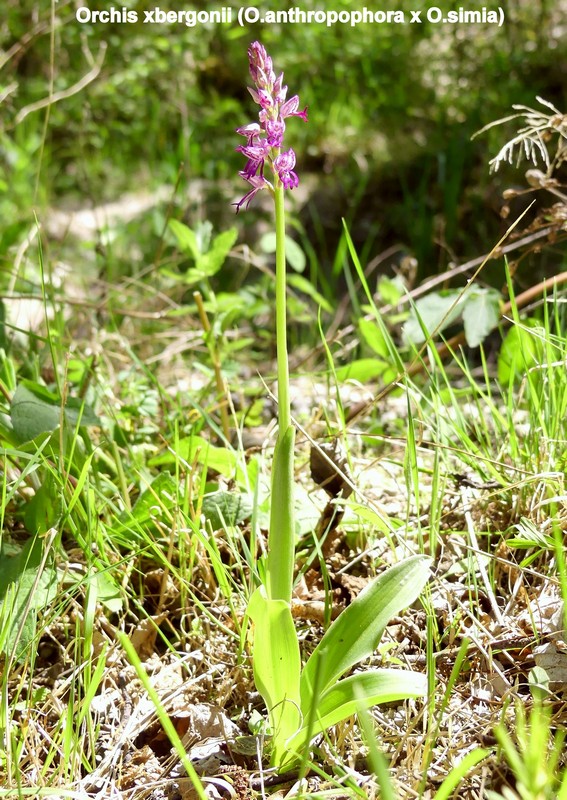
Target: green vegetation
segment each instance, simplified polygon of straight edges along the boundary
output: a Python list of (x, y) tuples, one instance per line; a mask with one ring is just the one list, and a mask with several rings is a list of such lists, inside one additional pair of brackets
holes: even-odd
[[(565, 97), (561, 3), (512, 4), (503, 27), (390, 24), (375, 26), (164, 26), (77, 24), (73, 3), (6, 0), (0, 14), (0, 491), (0, 798), (41, 797), (255, 797), (532, 800), (567, 799), (565, 688), (567, 401)], [(309, 124), (292, 128), (300, 185), (287, 195), (287, 235), (276, 242), (263, 198), (236, 218), (230, 205), (242, 190), (236, 128), (250, 118), (245, 48), (260, 38), (309, 109)], [(285, 241), (292, 450), (277, 464), (275, 261)], [(261, 595), (279, 566), (270, 532), (291, 482), (295, 498), (282, 527), (293, 525), (294, 574), (291, 603)], [(297, 727), (284, 747), (272, 730), (286, 708)], [(275, 583), (288, 591), (287, 571)], [(124, 8), (154, 8), (144, 0)]]

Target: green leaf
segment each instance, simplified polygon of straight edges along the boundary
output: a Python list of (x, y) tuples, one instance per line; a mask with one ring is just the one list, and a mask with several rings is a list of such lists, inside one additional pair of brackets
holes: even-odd
[[(61, 401), (59, 397), (42, 386), (30, 381), (22, 381), (16, 389), (11, 401), (10, 414), (14, 432), (18, 440), (22, 442), (29, 441), (42, 433), (54, 431), (61, 423)], [(71, 398), (67, 401), (63, 417), (72, 427), (94, 425), (99, 424), (99, 420), (91, 409), (80, 400)]]
[(195, 261), (199, 258), (200, 252), (195, 232), (186, 225), (179, 221), (174, 219), (170, 219), (168, 224), (176, 239), (180, 249), (191, 254)]
[(463, 315), (465, 337), (469, 347), (478, 347), (486, 337), (498, 324), (500, 317), (500, 293), (492, 289), (480, 288), (475, 288), (465, 299)]
[(235, 227), (221, 233), (215, 238), (209, 251), (201, 256), (197, 259), (197, 268), (201, 271), (208, 277), (215, 275), (220, 269), (224, 263), (230, 251), (237, 239), (238, 233)]
[(328, 313), (333, 313), (333, 306), (326, 300), (321, 293), (316, 290), (311, 282), (303, 276), (298, 274), (288, 274), (287, 279), (288, 286), (291, 286), (309, 297), (319, 306)]
[(227, 526), (232, 527), (250, 518), (252, 513), (253, 501), (252, 495), (236, 492), (218, 491), (204, 496), (202, 502), (201, 513), (210, 524), (213, 530), (219, 530)]
[(165, 471), (160, 473), (152, 482), (149, 487), (140, 494), (131, 511), (125, 511), (121, 514), (120, 521), (126, 525), (132, 518), (140, 524), (144, 524), (162, 516), (165, 511), (174, 508), (178, 491), (178, 484), (169, 472)]
[(0, 557), (0, 618), (9, 627), (3, 629), (1, 633), (0, 650), (7, 654), (14, 652), (17, 661), (23, 659), (35, 636), (37, 611), (47, 606), (57, 593), (57, 573), (50, 557), (46, 562), (42, 573), (38, 575), (43, 556), (43, 540), (39, 537), (32, 537), (18, 554), (13, 557)]
[(361, 317), (358, 322), (361, 336), (367, 344), (374, 352), (388, 360), (389, 358), (389, 352), (388, 345), (383, 332), (375, 322)]
[(253, 593), (248, 606), (248, 613), (254, 624), (253, 663), (255, 683), (265, 702), (268, 709), (273, 737), (272, 759), (274, 764), (279, 764), (287, 749), (286, 742), (300, 729), (300, 672), (301, 664), (298, 640), (289, 604), (282, 600), (273, 600), (268, 598), (264, 587), (260, 587)]
[(236, 452), (225, 447), (219, 447), (212, 445), (206, 438), (199, 436), (188, 436), (181, 439), (166, 452), (149, 460), (149, 467), (171, 465), (181, 460), (189, 464), (196, 462), (206, 466), (227, 477), (233, 477), (236, 471), (238, 463), (238, 456)]
[(27, 504), (24, 511), (24, 522), (27, 530), (32, 534), (44, 533), (54, 526), (61, 513), (61, 499), (60, 488), (57, 484), (53, 475), (48, 473), (43, 483), (32, 498)]
[(402, 279), (398, 276), (392, 279), (386, 276), (381, 276), (378, 282), (377, 290), (383, 302), (392, 305), (396, 305), (401, 297), (407, 292)]
[(425, 341), (424, 327), (429, 335), (443, 330), (460, 316), (462, 312), (462, 299), (460, 290), (445, 292), (433, 292), (422, 298), (418, 299), (412, 307), (408, 321), (403, 325), (403, 339), (406, 344), (412, 343), (418, 345)]
[(98, 571), (87, 579), (95, 584), (97, 600), (101, 603), (112, 613), (118, 613), (123, 610), (124, 604), (121, 590), (112, 577), (106, 571)]
[[(59, 426), (61, 418), (60, 406), (56, 402), (57, 398), (46, 391), (41, 391), (42, 387), (34, 387), (34, 392), (24, 384), (20, 384), (13, 395), (10, 410), (10, 414), (15, 434), (20, 441), (28, 441), (43, 432), (51, 432)], [(47, 394), (50, 399), (45, 399)]]
[[(285, 237), (285, 245), (286, 261), (293, 270), (298, 273), (303, 273), (306, 265), (306, 257), (304, 252), (294, 239), (287, 235)], [(265, 234), (261, 237), (259, 245), (263, 252), (268, 254), (276, 252), (276, 236), (275, 232), (270, 232)]]
[(314, 687), (318, 685), (320, 693), (325, 693), (346, 671), (374, 652), (389, 620), (417, 598), (428, 580), (430, 559), (419, 554), (393, 566), (372, 581), (339, 616), (327, 631), (307, 662), (301, 677), (301, 688), (302, 708), (308, 708), (313, 700)]
[(512, 377), (514, 381), (521, 380), (527, 371), (543, 360), (543, 344), (535, 331), (539, 326), (537, 320), (528, 318), (519, 325), (514, 325), (507, 334), (502, 345), (498, 359), (498, 381), (506, 387)]
[(364, 358), (356, 360), (336, 369), (336, 378), (341, 383), (347, 380), (352, 380), (366, 383), (375, 379), (385, 374), (392, 366), (389, 360), (385, 360), (374, 358)]
[[(317, 712), (314, 725), (305, 724), (290, 743), (290, 749), (299, 750), (308, 743), (306, 737), (312, 737), (350, 716), (356, 713), (357, 709), (368, 708), (378, 704), (414, 697), (424, 697), (427, 693), (427, 677), (421, 673), (394, 669), (382, 669), (357, 673), (336, 683), (316, 700)], [(309, 718), (311, 706), (301, 706), (304, 720)]]

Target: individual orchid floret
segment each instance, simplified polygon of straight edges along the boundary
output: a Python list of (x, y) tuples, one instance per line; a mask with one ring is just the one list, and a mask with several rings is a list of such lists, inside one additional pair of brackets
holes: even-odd
[(296, 160), (295, 152), (290, 148), (289, 150), (279, 155), (275, 158), (273, 164), (274, 168), (285, 189), (292, 189), (298, 186), (299, 182), (299, 179), (297, 175), (293, 170), (295, 166)]
[(267, 142), (269, 146), (277, 148), (281, 147), (285, 130), (285, 123), (281, 120), (268, 120), (265, 127), (267, 136)]
[(238, 203), (234, 203), (237, 213), (243, 205), (247, 209), (251, 201), (258, 192), (265, 188), (269, 188), (273, 190), (271, 183), (265, 179), (263, 175), (246, 175), (245, 172), (240, 172), (241, 177), (245, 178), (253, 187)]
[(299, 97), (295, 95), (283, 104), (280, 109), (280, 116), (284, 119), (290, 116), (296, 116), (301, 118), (307, 123), (307, 107), (302, 111), (297, 111), (299, 104)]
[[(253, 42), (248, 49), (249, 68), (255, 86), (248, 89), (253, 99), (260, 107), (258, 122), (250, 123), (237, 129), (237, 133), (245, 137), (247, 143), (235, 149), (247, 158), (246, 167), (238, 174), (250, 183), (253, 188), (235, 205), (237, 212), (243, 207), (248, 208), (250, 202), (261, 189), (268, 187), (272, 192), (280, 185), (287, 189), (298, 187), (299, 179), (294, 169), (296, 162), (295, 152), (291, 148), (281, 153), (286, 127), (285, 119), (295, 116), (307, 121), (307, 109), (299, 110), (299, 97), (295, 95), (286, 101), (288, 87), (283, 84), (283, 72), (276, 78), (271, 58), (259, 42)], [(274, 175), (274, 185), (264, 177), (265, 168)]]
[(270, 145), (266, 139), (261, 139), (258, 143), (236, 147), (237, 152), (241, 152), (247, 158), (253, 160), (265, 160), (270, 153)]
[(254, 138), (259, 137), (262, 132), (261, 126), (257, 123), (250, 123), (237, 129), (236, 132), (241, 135), (247, 137), (249, 145), (254, 143)]

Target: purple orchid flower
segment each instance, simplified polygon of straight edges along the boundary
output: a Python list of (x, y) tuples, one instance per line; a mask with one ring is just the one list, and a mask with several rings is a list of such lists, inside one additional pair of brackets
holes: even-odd
[(293, 170), (296, 162), (295, 152), (290, 148), (289, 150), (279, 155), (274, 159), (273, 166), (279, 178), (286, 189), (294, 189), (299, 183), (299, 179), (297, 175)]
[[(276, 78), (271, 58), (259, 42), (253, 42), (248, 49), (249, 67), (254, 86), (249, 88), (250, 95), (260, 107), (259, 122), (250, 123), (237, 129), (237, 133), (247, 138), (246, 144), (235, 148), (247, 158), (247, 163), (239, 175), (251, 185), (252, 189), (238, 202), (234, 204), (237, 212), (243, 207), (247, 209), (251, 201), (258, 192), (266, 187), (273, 191), (278, 182), (286, 189), (292, 189), (298, 186), (300, 180), (294, 169), (296, 162), (295, 152), (291, 148), (281, 153), (286, 126), (284, 119), (295, 116), (307, 122), (307, 107), (299, 112), (299, 97), (295, 95), (286, 101), (288, 87), (283, 84), (283, 72)], [(266, 165), (274, 177), (274, 185), (264, 175)]]

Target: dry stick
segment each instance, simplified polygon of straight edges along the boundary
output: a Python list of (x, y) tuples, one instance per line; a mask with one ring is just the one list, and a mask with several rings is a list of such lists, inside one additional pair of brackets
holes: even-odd
[[(397, 302), (396, 307), (406, 304), (410, 299), (414, 299), (426, 293), (436, 286), (443, 283), (452, 278), (481, 265), (487, 258), (486, 254), (475, 258), (461, 265), (453, 267), (446, 271), (440, 275), (432, 277), (410, 292), (407, 293)], [(507, 254), (547, 236), (556, 230), (556, 226), (550, 226), (539, 231), (521, 238), (516, 241), (493, 250), (490, 255), (490, 259), (495, 259)], [(384, 312), (391, 309), (387, 307), (381, 310)]]
[(217, 348), (215, 343), (211, 338), (211, 327), (203, 302), (201, 292), (195, 291), (193, 295), (198, 311), (200, 319), (205, 335), (207, 344), (211, 357), (215, 374), (215, 378), (220, 401), (220, 409), (223, 432), (227, 441), (230, 441), (230, 424), (227, 407), (226, 398), (228, 391), (226, 384), (222, 375), (222, 370)]
[(31, 113), (53, 105), (78, 93), (89, 84), (97, 78), (100, 73), (104, 59), (107, 46), (105, 42), (101, 43), (97, 57), (93, 64), (92, 68), (76, 83), (64, 90), (51, 94), (47, 97), (26, 106), (19, 111), (15, 118), (15, 125), (18, 125)]
[[(363, 401), (355, 405), (349, 410), (346, 420), (348, 425), (364, 416), (383, 398), (399, 386), (399, 380), (403, 377), (411, 377), (424, 371), (430, 363), (429, 357), (425, 357), (422, 361), (414, 361), (407, 369), (404, 374), (399, 376), (380, 390), (370, 401)], [(535, 298), (563, 283), (567, 283), (567, 270), (557, 275), (542, 281), (529, 289), (516, 296), (514, 302), (517, 308), (522, 308)], [(436, 348), (439, 359), (443, 359), (452, 354), (453, 350), (466, 342), (464, 330)], [(503, 320), (511, 310), (513, 303), (510, 299), (502, 307), (501, 312)]]
[[(395, 305), (389, 304), (380, 307), (380, 313), (386, 314), (401, 307), (410, 301), (426, 293), (434, 287), (445, 282), (478, 266), (489, 260), (494, 259), (531, 244), (557, 230), (557, 226), (553, 225), (521, 238), (514, 242), (501, 247), (495, 247), (490, 253), (475, 258), (461, 265), (450, 268), (440, 275), (432, 277), (413, 290), (409, 291), (398, 300)], [(336, 323), (334, 321), (326, 338), (327, 344), (339, 340), (356, 331), (356, 325), (350, 324), (342, 328), (335, 334)], [(312, 358), (312, 352), (296, 365), (296, 368), (302, 365), (308, 358)], [(372, 313), (364, 315), (364, 319), (369, 320), (375, 319)], [(342, 312), (339, 306), (337, 317), (341, 316)], [(321, 346), (320, 344), (314, 352), (319, 352)], [(390, 250), (384, 252), (390, 255)]]

